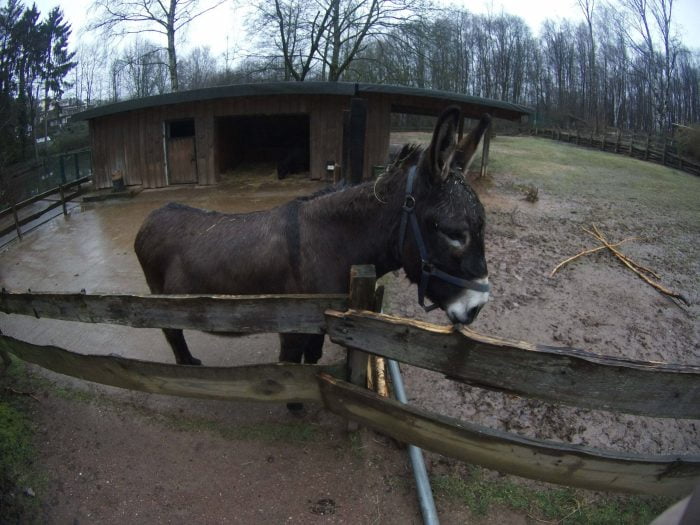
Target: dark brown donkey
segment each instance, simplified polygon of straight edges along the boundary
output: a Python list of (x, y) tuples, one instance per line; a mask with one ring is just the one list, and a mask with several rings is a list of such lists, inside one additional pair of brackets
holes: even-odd
[[(172, 203), (154, 211), (147, 217), (135, 239), (135, 250), (152, 294), (252, 294), (347, 293), (350, 267), (356, 264), (374, 264), (378, 275), (403, 267), (409, 279), (418, 285), (421, 306), (426, 296), (455, 323), (470, 324), (489, 297), (484, 245), (484, 210), (477, 196), (463, 177), (489, 121), (488, 115), (457, 145), (455, 135), (461, 116), (459, 108), (450, 107), (439, 118), (430, 144), (426, 150), (407, 146), (385, 174), (376, 182), (324, 191), (310, 197), (296, 199), (272, 210), (245, 214), (226, 214), (201, 210)], [(321, 356), (324, 335), (281, 334), (281, 361), (316, 363)], [(163, 329), (179, 364), (201, 364), (189, 351), (181, 329)]]

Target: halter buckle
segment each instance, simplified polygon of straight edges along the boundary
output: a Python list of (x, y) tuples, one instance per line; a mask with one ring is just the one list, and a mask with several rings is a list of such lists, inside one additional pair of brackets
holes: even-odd
[(421, 263), (421, 267), (423, 274), (433, 275), (434, 265), (428, 261), (422, 259)]
[(404, 204), (403, 209), (405, 211), (410, 213), (414, 210), (416, 202), (414, 196), (409, 194), (410, 195), (406, 195)]

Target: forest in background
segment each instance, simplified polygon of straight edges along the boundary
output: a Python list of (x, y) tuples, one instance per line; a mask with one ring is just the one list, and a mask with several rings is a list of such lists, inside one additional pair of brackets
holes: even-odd
[[(49, 107), (67, 103), (84, 107), (182, 90), (246, 82), (285, 81), (345, 81), (383, 83), (449, 91), (522, 104), (535, 110), (531, 123), (539, 126), (576, 127), (599, 131), (610, 128), (655, 133), (672, 131), (675, 124), (690, 125), (700, 122), (700, 53), (685, 48), (674, 31), (673, 0), (577, 0), (584, 21), (548, 20), (534, 32), (520, 17), (507, 14), (475, 14), (464, 8), (442, 8), (425, 0), (258, 0), (248, 9), (246, 23), (252, 51), (214, 55), (208, 47), (185, 45), (182, 35), (187, 24), (203, 13), (229, 3), (223, 0), (174, 0), (165, 4), (154, 1), (96, 0), (91, 11), (90, 33), (99, 38), (82, 38), (73, 53), (66, 44), (71, 28), (57, 7), (42, 20), (36, 8), (27, 8), (18, 0), (9, 0), (0, 10), (0, 140), (3, 144), (0, 166), (37, 154), (36, 138), (48, 129), (45, 116)], [(139, 4), (150, 8), (139, 13)]]

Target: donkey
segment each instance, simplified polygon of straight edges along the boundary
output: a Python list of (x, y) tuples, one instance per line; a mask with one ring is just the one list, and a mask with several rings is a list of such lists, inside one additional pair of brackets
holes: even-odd
[[(172, 203), (154, 211), (146, 218), (135, 239), (135, 250), (151, 292), (155, 294), (255, 294), (346, 293), (349, 285), (350, 266), (358, 264), (374, 264), (378, 276), (402, 267), (410, 281), (418, 284), (418, 301), (427, 310), (440, 306), (453, 323), (471, 324), (490, 295), (484, 245), (484, 210), (476, 194), (465, 179), (466, 170), (490, 121), (487, 114), (461, 142), (456, 142), (456, 131), (462, 115), (458, 107), (449, 107), (439, 117), (428, 148), (405, 146), (400, 156), (377, 181), (322, 191), (309, 197), (299, 198), (271, 210), (242, 214), (225, 214)], [(280, 361), (316, 363), (321, 358), (324, 335), (280, 334)], [(192, 356), (180, 329), (162, 329), (178, 364), (199, 365), (201, 361)], [(435, 304), (425, 307), (426, 297)]]

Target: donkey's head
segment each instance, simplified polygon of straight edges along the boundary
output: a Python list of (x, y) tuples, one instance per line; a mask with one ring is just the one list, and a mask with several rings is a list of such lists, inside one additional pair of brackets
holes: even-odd
[(419, 285), (419, 302), (423, 305), (425, 295), (445, 312), (453, 323), (471, 324), (489, 297), (488, 275), (484, 247), (484, 209), (477, 196), (465, 178), (467, 169), (490, 122), (490, 117), (486, 114), (474, 129), (458, 144), (455, 136), (462, 115), (458, 107), (450, 107), (438, 119), (430, 145), (423, 153), (417, 165), (409, 169), (406, 197), (400, 237), (400, 246), (403, 266), (409, 278)]

